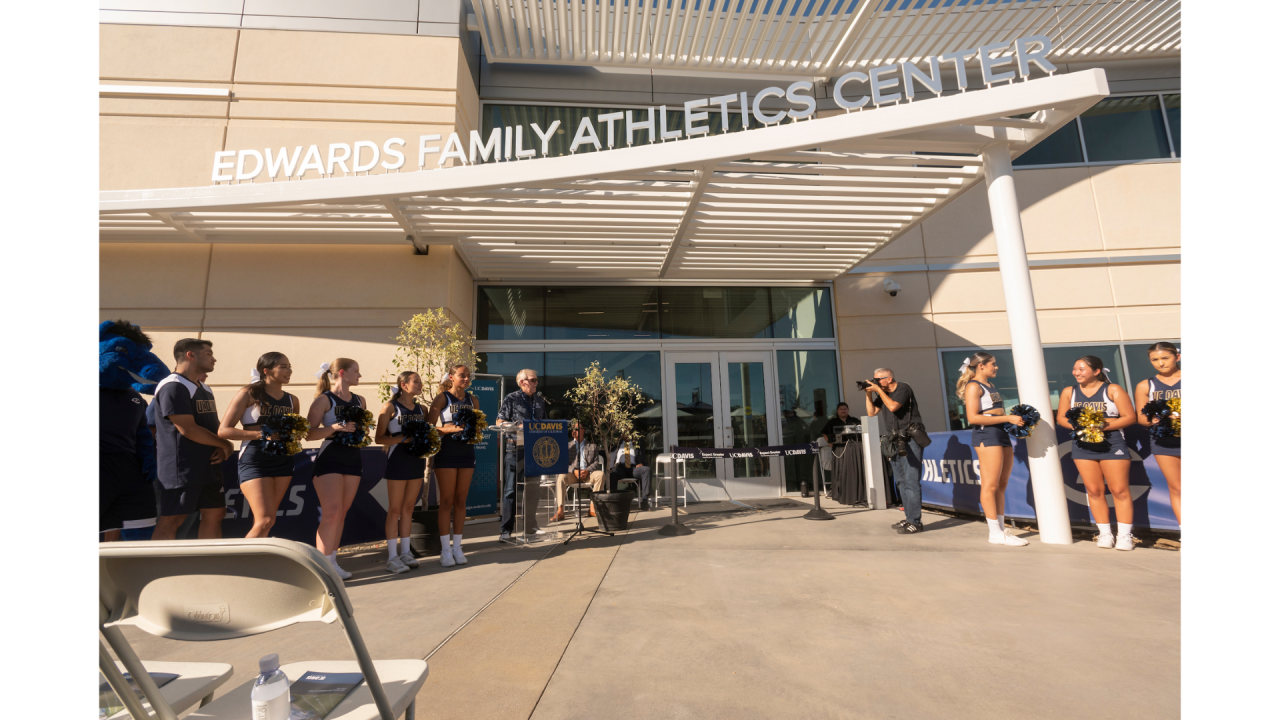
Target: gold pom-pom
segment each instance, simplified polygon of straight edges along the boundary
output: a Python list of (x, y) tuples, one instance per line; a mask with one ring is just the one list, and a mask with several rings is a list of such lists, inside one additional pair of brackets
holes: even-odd
[(1088, 407), (1082, 407), (1078, 420), (1080, 428), (1076, 433), (1081, 442), (1095, 444), (1105, 442), (1105, 434), (1104, 430), (1106, 419), (1102, 411)]
[(1170, 417), (1171, 426), (1175, 437), (1180, 437), (1181, 423), (1181, 400), (1179, 396), (1166, 401), (1171, 412)]
[(469, 441), (471, 445), (477, 445), (484, 441), (484, 433), (488, 427), (487, 416), (481, 409), (475, 407), (474, 411), (475, 423), (473, 434), (471, 440)]

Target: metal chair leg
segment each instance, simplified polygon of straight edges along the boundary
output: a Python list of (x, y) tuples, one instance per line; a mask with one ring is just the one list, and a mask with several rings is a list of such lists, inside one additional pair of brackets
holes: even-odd
[(415, 720), (415, 711), (416, 697), (410, 703), (406, 709), (404, 716), (404, 720)]

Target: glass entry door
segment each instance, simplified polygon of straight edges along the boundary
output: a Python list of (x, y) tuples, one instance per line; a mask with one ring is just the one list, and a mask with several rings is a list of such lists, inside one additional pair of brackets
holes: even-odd
[[(771, 351), (718, 352), (665, 352), (664, 397), (675, 399), (666, 403), (666, 437), (673, 439), (667, 444), (684, 447), (749, 448), (780, 444), (777, 378)], [(780, 496), (783, 466), (779, 458), (735, 458), (719, 460), (708, 459), (684, 461), (684, 476), (689, 482), (691, 495), (700, 500), (726, 499), (726, 491), (735, 499)]]

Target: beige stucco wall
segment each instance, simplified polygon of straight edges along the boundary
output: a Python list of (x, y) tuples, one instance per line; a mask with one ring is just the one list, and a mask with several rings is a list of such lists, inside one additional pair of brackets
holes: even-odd
[[(1031, 269), (1042, 340), (1046, 344), (1151, 340), (1180, 337), (1180, 263), (1156, 257), (1180, 254), (1180, 164), (1174, 161), (1107, 166), (1016, 170), (1015, 180), (1030, 261), (1054, 261)], [(835, 291), (843, 376), (848, 398), (854, 380), (869, 377), (876, 367), (889, 366), (915, 389), (927, 425), (941, 430), (945, 411), (937, 359), (937, 348), (1010, 345), (1010, 339), (998, 269), (932, 270), (918, 267), (928, 265), (995, 263), (997, 258), (984, 185), (980, 183), (864, 263), (859, 269), (915, 267), (919, 269), (849, 274), (836, 280)], [(887, 277), (903, 286), (897, 297), (890, 297), (882, 288)]]
[[(100, 73), (102, 84), (225, 88), (232, 91), (232, 101), (155, 98), (100, 98), (100, 185), (103, 190), (210, 186), (214, 151), (303, 145), (406, 138), (406, 167), (414, 167), (418, 134), (468, 132), (480, 122), (478, 97), (458, 38), (103, 24), (100, 28)], [(375, 382), (390, 371), (396, 332), (403, 320), (428, 308), (443, 307), (469, 328), (473, 320), (473, 277), (450, 246), (433, 246), (428, 255), (414, 255), (410, 245), (265, 245), (103, 242), (100, 246), (100, 311), (103, 319), (124, 318), (141, 325), (155, 340), (156, 352), (167, 361), (174, 341), (185, 336), (213, 340), (218, 366), (209, 379), (222, 408), (247, 378), (259, 354), (273, 350), (287, 353), (295, 369), (293, 391), (309, 403), (318, 364), (344, 355), (358, 360), (369, 386), (362, 393), (376, 400)]]

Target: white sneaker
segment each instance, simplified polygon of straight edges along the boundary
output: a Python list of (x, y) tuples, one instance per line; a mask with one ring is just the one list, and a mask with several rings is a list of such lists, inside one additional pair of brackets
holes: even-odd
[(399, 557), (389, 559), (385, 567), (388, 572), (395, 574), (399, 574), (409, 572), (410, 569), (401, 561)]
[(397, 559), (407, 567), (411, 569), (419, 567), (420, 563), (410, 552), (406, 552), (399, 555)]
[(992, 544), (997, 544), (1009, 546), (1025, 546), (1029, 544), (1028, 541), (1015, 535), (1010, 530), (1006, 530), (1001, 534), (991, 533), (989, 536), (989, 542)]
[(452, 555), (454, 560), (457, 565), (466, 565), (468, 562), (463, 553), (461, 547), (455, 546), (452, 549)]
[[(1097, 541), (1097, 547), (1105, 549), (1113, 549), (1116, 545), (1116, 540), (1113, 534), (1107, 533), (1109, 534), (1099, 534)], [(1133, 549), (1131, 545), (1129, 549)]]
[(1133, 534), (1126, 533), (1117, 536), (1115, 541), (1114, 548), (1123, 551), (1130, 551), (1135, 548)]
[(450, 547), (446, 547), (442, 549), (440, 556), (440, 564), (444, 567), (452, 567), (457, 563)]
[(499, 538), (499, 542), (514, 544), (512, 540), (510, 532), (505, 531), (500, 534)]
[(331, 564), (340, 578), (344, 581), (352, 577), (351, 573), (343, 569), (335, 562), (331, 562)]

